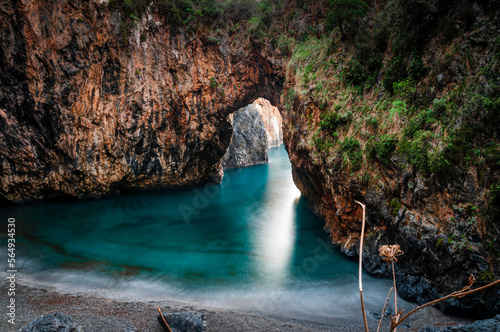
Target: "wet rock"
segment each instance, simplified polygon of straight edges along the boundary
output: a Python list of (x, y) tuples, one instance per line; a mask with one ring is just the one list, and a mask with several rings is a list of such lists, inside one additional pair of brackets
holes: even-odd
[(369, 317), (373, 319), (378, 320), (382, 317), (381, 314), (375, 311), (370, 311), (369, 313)]
[[(201, 332), (205, 331), (206, 322), (205, 318), (201, 312), (195, 311), (186, 311), (188, 312), (176, 313), (167, 313), (163, 314), (166, 320), (173, 332)], [(160, 315), (158, 315), (157, 318), (160, 325), (166, 329), (166, 327)]]
[(494, 318), (476, 321), (476, 322), (466, 325), (454, 326), (450, 326), (443, 329), (439, 329), (435, 327), (425, 327), (419, 330), (419, 332), (500, 332), (500, 315), (494, 316)]
[(18, 331), (23, 332), (82, 332), (82, 327), (77, 325), (76, 323), (72, 321), (71, 317), (63, 313), (51, 313), (53, 314), (44, 315), (39, 317), (32, 321), (29, 325), (23, 327)]
[(224, 168), (237, 167), (244, 167), (252, 165), (266, 163), (268, 160), (267, 150), (268, 146), (267, 135), (264, 122), (262, 120), (259, 112), (252, 103), (251, 105), (237, 111), (233, 115), (233, 133), (231, 143), (223, 159), (222, 163)]
[(440, 332), (442, 331), (438, 328), (434, 327), (423, 327), (425, 328), (421, 328), (418, 332)]

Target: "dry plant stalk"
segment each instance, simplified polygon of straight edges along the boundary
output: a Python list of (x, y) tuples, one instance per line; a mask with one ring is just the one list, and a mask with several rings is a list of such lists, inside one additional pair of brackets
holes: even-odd
[(361, 205), (363, 212), (362, 223), (362, 227), (360, 240), (359, 257), (359, 290), (360, 294), (361, 306), (363, 317), (364, 324), (365, 328), (365, 332), (369, 332), (366, 316), (364, 303), (363, 298), (362, 276), (362, 267), (363, 245), (364, 236), (365, 222), (365, 205), (356, 200), (354, 201), (358, 204)]
[(433, 305), (441, 301), (451, 298), (460, 298), (467, 295), (483, 290), (495, 285), (500, 284), (500, 279), (490, 283), (486, 285), (472, 290), (471, 287), (475, 280), (474, 276), (472, 274), (469, 278), (469, 282), (468, 286), (465, 286), (462, 290), (451, 293), (448, 295), (438, 299), (431, 301), (420, 306), (412, 310), (405, 315), (397, 322), (391, 322), (391, 327), (390, 332), (395, 331), (396, 327), (399, 325), (411, 315), (415, 312), (428, 306)]
[(397, 292), (395, 276), (394, 262), (397, 261), (397, 256), (400, 256), (404, 254), (399, 245), (395, 244), (396, 245), (384, 245), (379, 247), (379, 254), (384, 257), (383, 260), (391, 263), (393, 276), (395, 309), (395, 315), (392, 319), (397, 323), (402, 312), (398, 309), (397, 302)]
[[(394, 265), (394, 261), (398, 261), (397, 257), (403, 255), (404, 253), (398, 244), (394, 245), (386, 245), (379, 247), (380, 256), (384, 256), (383, 260), (387, 262), (391, 262), (393, 274), (394, 291), (395, 301), (395, 307), (396, 315), (391, 318), (391, 323), (390, 332), (395, 332), (397, 327), (410, 316), (417, 311), (429, 306), (450, 298), (460, 298), (465, 296), (488, 288), (500, 284), (500, 279), (490, 283), (490, 284), (472, 290), (471, 288), (475, 281), (475, 277), (471, 274), (469, 278), (469, 283), (462, 290), (450, 293), (449, 295), (443, 297), (424, 304), (412, 310), (405, 315), (398, 319), (403, 313), (402, 309), (398, 310), (397, 305), (397, 295)], [(369, 332), (367, 322), (363, 298), (362, 277), (362, 264), (363, 246), (365, 223), (365, 205), (355, 200), (356, 203), (362, 206), (363, 210), (362, 228), (361, 233), (359, 255), (359, 287), (362, 311), (365, 328), (365, 332)], [(378, 326), (377, 332), (379, 332), (388, 301), (389, 301), (392, 289), (392, 287), (389, 291)]]
[(389, 291), (383, 308), (381, 316), (379, 322), (377, 330), (377, 332), (379, 332), (380, 328), (381, 328), (382, 320), (385, 314), (386, 308), (388, 304), (393, 288), (392, 286)]
[(164, 322), (166, 327), (169, 332), (173, 332), (167, 322), (161, 311), (161, 310), (157, 305), (157, 309), (159, 313), (162, 318), (163, 322)]

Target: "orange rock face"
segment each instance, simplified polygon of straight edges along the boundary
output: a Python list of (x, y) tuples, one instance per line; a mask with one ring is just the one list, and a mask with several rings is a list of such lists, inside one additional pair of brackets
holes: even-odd
[(172, 30), (162, 17), (148, 10), (125, 40), (120, 26), (121, 14), (92, 1), (57, 2), (30, 0), (1, 4), (0, 9), (0, 46), (3, 52), (0, 58), (1, 79), (0, 92), (0, 198), (10, 201), (25, 201), (63, 196), (84, 197), (98, 196), (122, 188), (144, 188), (177, 186), (212, 180), (219, 181), (222, 170), (220, 161), (230, 141), (232, 130), (227, 115), (262, 95), (277, 104), (281, 89), (281, 61), (268, 49), (262, 49), (237, 35), (220, 34), (218, 44), (208, 39), (208, 33), (189, 34)]

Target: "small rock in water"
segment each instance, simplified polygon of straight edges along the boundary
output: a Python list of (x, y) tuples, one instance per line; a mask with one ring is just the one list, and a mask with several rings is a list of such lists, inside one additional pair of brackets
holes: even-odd
[(379, 320), (381, 318), (381, 314), (375, 311), (370, 311), (369, 314), (370, 317), (374, 319)]
[[(202, 313), (197, 311), (186, 311), (188, 312), (176, 313), (167, 313), (163, 314), (168, 324), (173, 332), (204, 332), (206, 324), (205, 319)], [(157, 318), (160, 325), (166, 329), (166, 327), (160, 315), (158, 315)]]
[(62, 332), (82, 332), (82, 327), (77, 325), (76, 323), (72, 321), (71, 317), (63, 313), (51, 313), (53, 314), (44, 315), (39, 317), (32, 321), (29, 325), (23, 327), (18, 331), (23, 332), (51, 332), (55, 331)]
[(393, 311), (392, 308), (388, 307), (387, 306), (385, 313), (384, 312), (384, 317), (388, 317), (392, 315)]

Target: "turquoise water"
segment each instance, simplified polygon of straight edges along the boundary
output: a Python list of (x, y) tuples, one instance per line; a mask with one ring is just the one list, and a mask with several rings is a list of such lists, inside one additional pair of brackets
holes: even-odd
[[(326, 322), (341, 317), (358, 316), (357, 262), (348, 259), (329, 243), (328, 235), (322, 230), (323, 222), (312, 214), (293, 183), (288, 155), (283, 147), (270, 149), (270, 164), (238, 169), (227, 169), (221, 185), (202, 186), (184, 190), (124, 194), (117, 197), (90, 201), (49, 203), (0, 208), (3, 223), (9, 217), (16, 218), (18, 270), (31, 280), (74, 290), (103, 290), (110, 293), (146, 299), (164, 298), (199, 302), (216, 306), (256, 310)], [(365, 289), (368, 308), (372, 302), (377, 309), (384, 300), (389, 286), (387, 280), (378, 280), (365, 276)], [(2, 262), (6, 262), (5, 249), (1, 255)], [(7, 243), (3, 233), (2, 244)]]

